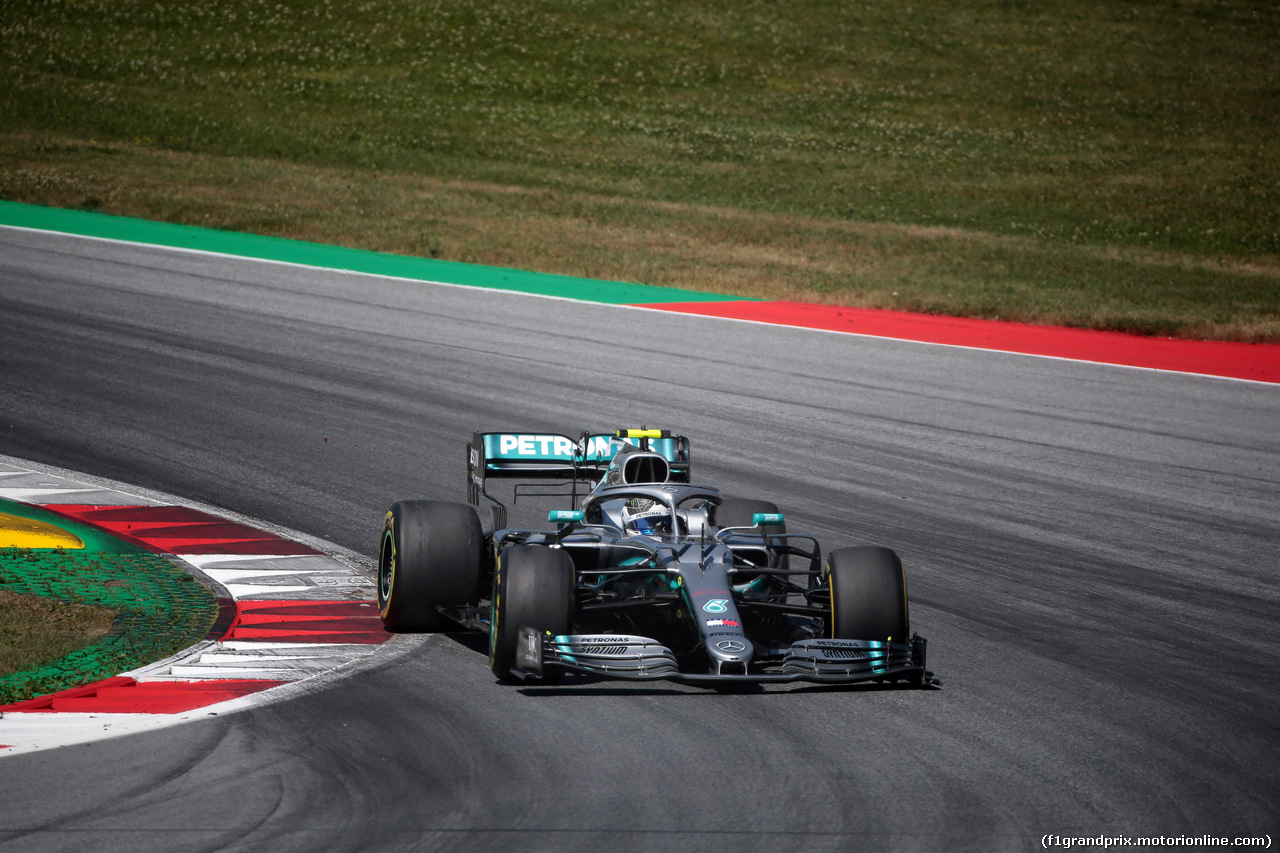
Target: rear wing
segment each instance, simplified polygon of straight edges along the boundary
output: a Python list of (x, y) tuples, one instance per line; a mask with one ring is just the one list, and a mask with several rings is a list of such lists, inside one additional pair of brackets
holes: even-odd
[(686, 437), (674, 435), (667, 430), (621, 429), (611, 433), (584, 433), (576, 439), (561, 434), (539, 433), (507, 433), (495, 432), (475, 433), (467, 446), (468, 497), (471, 503), (478, 506), (482, 496), (501, 506), (499, 502), (484, 491), (487, 478), (554, 479), (573, 482), (596, 480), (604, 475), (611, 461), (621, 448), (628, 444), (662, 455), (670, 466), (670, 480), (689, 483), (689, 445)]

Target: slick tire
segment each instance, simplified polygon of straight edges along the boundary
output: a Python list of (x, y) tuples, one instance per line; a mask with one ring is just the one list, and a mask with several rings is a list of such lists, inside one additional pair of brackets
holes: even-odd
[[(502, 550), (495, 567), (491, 610), (490, 665), (495, 676), (504, 681), (512, 678), (511, 670), (515, 666), (519, 629), (524, 626), (558, 635), (570, 633), (574, 584), (574, 567), (571, 559), (564, 551), (543, 546), (514, 545)], [(556, 674), (550, 672), (544, 680), (555, 680)]]
[[(725, 527), (752, 526), (754, 513), (778, 513), (779, 509), (774, 503), (762, 500), (726, 498), (716, 507), (714, 522), (717, 527)], [(762, 526), (763, 533), (771, 536), (786, 533), (786, 522), (779, 524), (767, 524)], [(788, 569), (789, 557), (783, 556), (775, 568)], [(740, 575), (735, 578), (735, 584), (748, 583), (753, 577)], [(758, 563), (756, 556), (748, 552), (749, 559)], [(762, 559), (767, 556), (761, 551), (758, 556)]]
[(438, 612), (437, 605), (458, 606), (474, 601), (480, 579), (483, 536), (479, 521), (473, 509), (465, 504), (430, 501), (401, 501), (393, 505), (386, 515), (380, 544), (377, 583), (380, 614), (385, 626), (392, 631), (445, 631), (457, 628), (455, 624)]
[(876, 547), (856, 547), (836, 550), (828, 554), (824, 578), (829, 587), (831, 603), (830, 636), (836, 639), (874, 640), (910, 643), (909, 623), (905, 576), (901, 561), (893, 550)]

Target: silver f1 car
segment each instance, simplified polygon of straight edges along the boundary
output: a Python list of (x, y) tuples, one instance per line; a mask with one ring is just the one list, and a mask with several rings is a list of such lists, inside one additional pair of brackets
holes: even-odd
[[(468, 504), (403, 500), (391, 506), (383, 527), (378, 568), (379, 607), (385, 626), (396, 631), (480, 630), (489, 634), (489, 663), (497, 678), (555, 680), (568, 672), (628, 679), (670, 679), (696, 683), (809, 681), (816, 682), (898, 681), (921, 686), (933, 682), (925, 667), (926, 640), (909, 632), (905, 576), (896, 553), (879, 547), (841, 548), (823, 556), (815, 538), (786, 531), (784, 518), (771, 502), (726, 498), (716, 488), (691, 484), (688, 440), (662, 430), (630, 429), (579, 437), (544, 434), (476, 433), (468, 446)], [(571, 508), (550, 511), (548, 531), (507, 528), (507, 506), (485, 490), (488, 478), (520, 478), (514, 496), (568, 497)], [(475, 511), (483, 498), (489, 502), (490, 529), (485, 533)]]

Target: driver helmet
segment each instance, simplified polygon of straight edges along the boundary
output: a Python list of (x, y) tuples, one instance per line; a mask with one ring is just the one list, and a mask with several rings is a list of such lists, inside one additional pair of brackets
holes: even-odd
[(643, 498), (629, 500), (623, 511), (624, 529), (645, 535), (662, 535), (671, 533), (671, 514), (669, 508), (659, 502)]

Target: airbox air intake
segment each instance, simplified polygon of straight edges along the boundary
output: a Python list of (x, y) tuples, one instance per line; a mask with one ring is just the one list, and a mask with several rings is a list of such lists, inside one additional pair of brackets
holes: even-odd
[(623, 482), (627, 485), (653, 483), (664, 483), (668, 481), (670, 470), (667, 460), (661, 454), (640, 452), (628, 454), (623, 464), (622, 472)]

